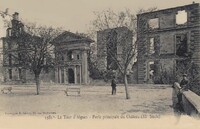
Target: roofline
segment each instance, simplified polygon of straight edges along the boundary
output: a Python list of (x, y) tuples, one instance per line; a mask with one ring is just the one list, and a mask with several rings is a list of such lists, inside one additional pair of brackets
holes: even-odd
[(95, 42), (95, 41), (87, 37), (76, 34), (69, 31), (65, 31), (63, 32), (55, 38), (52, 40), (53, 41), (49, 43), (56, 44), (54, 43), (59, 43), (59, 42), (54, 41), (60, 36), (65, 33), (70, 33), (68, 34), (74, 35), (80, 37), (80, 39), (79, 39), (68, 41), (66, 42), (70, 42), (79, 41), (77, 40), (82, 41), (87, 41), (89, 43)]
[[(70, 40), (66, 42), (49, 42), (54, 45), (58, 44), (62, 44), (75, 42), (80, 43), (83, 42), (87, 43), (91, 43), (96, 42), (94, 40), (82, 39), (78, 39), (74, 40)], [(78, 42), (78, 41), (79, 41), (80, 42)]]
[(191, 4), (180, 6), (169, 8), (159, 10), (148, 12), (143, 13), (139, 14), (136, 15), (139, 16), (147, 14), (159, 12), (164, 11), (171, 10), (179, 8), (186, 8), (190, 6), (195, 6), (193, 5), (199, 6), (199, 3), (193, 3)]

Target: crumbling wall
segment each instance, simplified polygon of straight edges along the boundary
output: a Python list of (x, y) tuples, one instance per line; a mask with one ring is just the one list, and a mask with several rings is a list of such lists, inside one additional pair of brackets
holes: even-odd
[[(166, 59), (171, 60), (174, 62), (181, 59), (188, 58), (192, 59), (194, 63), (200, 65), (200, 52), (199, 54), (200, 48), (200, 9), (199, 4), (196, 3), (192, 4), (178, 7), (161, 10), (140, 14), (138, 16), (138, 31), (137, 35), (138, 47), (138, 83), (148, 82), (148, 72), (147, 65), (149, 59), (154, 61), (162, 59)], [(150, 38), (154, 38), (157, 37), (159, 43), (155, 51), (158, 51), (158, 53), (150, 54), (149, 49)], [(185, 40), (186, 44), (184, 47), (182, 42), (178, 44), (177, 35), (185, 35)], [(177, 47), (181, 47), (179, 46), (182, 45), (180, 50), (183, 54), (177, 54)], [(174, 70), (176, 65), (171, 66), (170, 62), (165, 64), (173, 68)], [(185, 21), (187, 22), (180, 23), (180, 21)], [(182, 15), (181, 17), (178, 15)]]

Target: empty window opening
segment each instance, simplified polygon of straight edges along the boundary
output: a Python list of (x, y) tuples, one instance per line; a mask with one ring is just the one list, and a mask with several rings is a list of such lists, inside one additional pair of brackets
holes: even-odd
[(12, 79), (12, 69), (7, 70), (9, 71), (9, 79)]
[(149, 28), (154, 29), (159, 28), (159, 19), (157, 18), (153, 18), (155, 19), (150, 19), (148, 22)]
[(64, 55), (61, 55), (61, 60), (64, 61)]
[(73, 55), (72, 51), (70, 51), (67, 53), (68, 59), (69, 60), (71, 60), (69, 61), (73, 60)]
[(80, 58), (79, 53), (77, 56), (77, 60), (81, 59)]
[(12, 55), (11, 54), (8, 55), (9, 57), (8, 56), (9, 60), (9, 66), (13, 65), (12, 64)]
[(148, 64), (149, 68), (149, 72), (148, 70), (149, 78), (148, 76), (149, 80), (152, 80), (154, 75), (154, 61), (150, 61)]
[(176, 35), (176, 55), (181, 56), (187, 56), (187, 35), (185, 34), (181, 35)]
[(149, 54), (154, 54), (155, 52), (155, 45), (154, 38), (150, 38), (149, 50)]
[(20, 67), (18, 70), (18, 79), (21, 80), (22, 78), (22, 71)]
[(13, 29), (9, 28), (7, 30), (7, 36), (11, 36), (11, 32), (12, 30)]
[(178, 11), (176, 17), (176, 24), (178, 24), (178, 25), (187, 23), (187, 13), (184, 9), (183, 11)]

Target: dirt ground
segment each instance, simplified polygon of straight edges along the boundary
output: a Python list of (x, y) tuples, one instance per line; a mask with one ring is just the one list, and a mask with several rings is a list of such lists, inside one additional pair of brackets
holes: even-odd
[[(117, 95), (111, 95), (111, 86), (81, 86), (81, 95), (79, 96), (75, 93), (70, 93), (70, 96), (66, 96), (64, 92), (67, 86), (60, 85), (56, 85), (45, 86), (41, 87), (41, 91), (40, 95), (35, 95), (35, 86), (22, 85), (24, 86), (13, 86), (12, 94), (4, 94), (0, 93), (0, 115), (4, 114), (13, 115), (17, 115), (21, 114), (26, 115), (41, 115), (50, 113), (63, 114), (89, 114), (93, 113), (100, 114), (134, 114), (143, 113), (167, 115), (173, 115), (172, 102), (172, 89), (170, 86), (150, 85), (141, 85), (129, 86), (129, 88), (131, 99), (127, 100), (125, 98), (124, 86), (117, 86)], [(1, 88), (6, 86), (0, 86)]]

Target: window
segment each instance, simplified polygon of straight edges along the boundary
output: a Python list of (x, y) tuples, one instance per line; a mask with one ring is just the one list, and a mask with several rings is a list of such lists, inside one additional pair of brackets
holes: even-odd
[(154, 29), (159, 28), (159, 19), (157, 18), (153, 18), (155, 19), (150, 19), (148, 22), (148, 24), (149, 28)]
[(18, 79), (20, 79), (21, 81), (22, 77), (22, 72), (20, 67), (18, 70)]
[(155, 47), (154, 38), (150, 38), (149, 50), (149, 54), (154, 54), (155, 52)]
[(80, 55), (78, 53), (77, 55), (77, 60), (81, 59), (80, 58)]
[(7, 30), (7, 34), (8, 38), (10, 36), (12, 36), (12, 30), (13, 29), (9, 28)]
[(64, 57), (65, 56), (61, 55), (61, 60), (64, 61)]
[(176, 17), (176, 24), (178, 24), (178, 25), (187, 23), (187, 13), (184, 9), (183, 11), (178, 11)]
[(8, 55), (9, 57), (8, 56), (9, 60), (9, 64), (11, 67), (12, 63), (12, 55), (11, 54)]
[(187, 35), (185, 34), (181, 34), (183, 35), (176, 35), (176, 55), (181, 56), (187, 56)]
[(22, 62), (22, 58), (21, 53), (18, 53), (18, 63), (20, 64)]
[(68, 60), (71, 60), (69, 61), (73, 60), (73, 55), (72, 51), (69, 51), (67, 54)]
[(12, 69), (9, 69), (8, 71), (9, 75), (9, 79), (12, 79)]
[(148, 64), (149, 68), (149, 72), (148, 70), (149, 77), (147, 78), (152, 79), (153, 79), (154, 73), (154, 61), (150, 61)]

